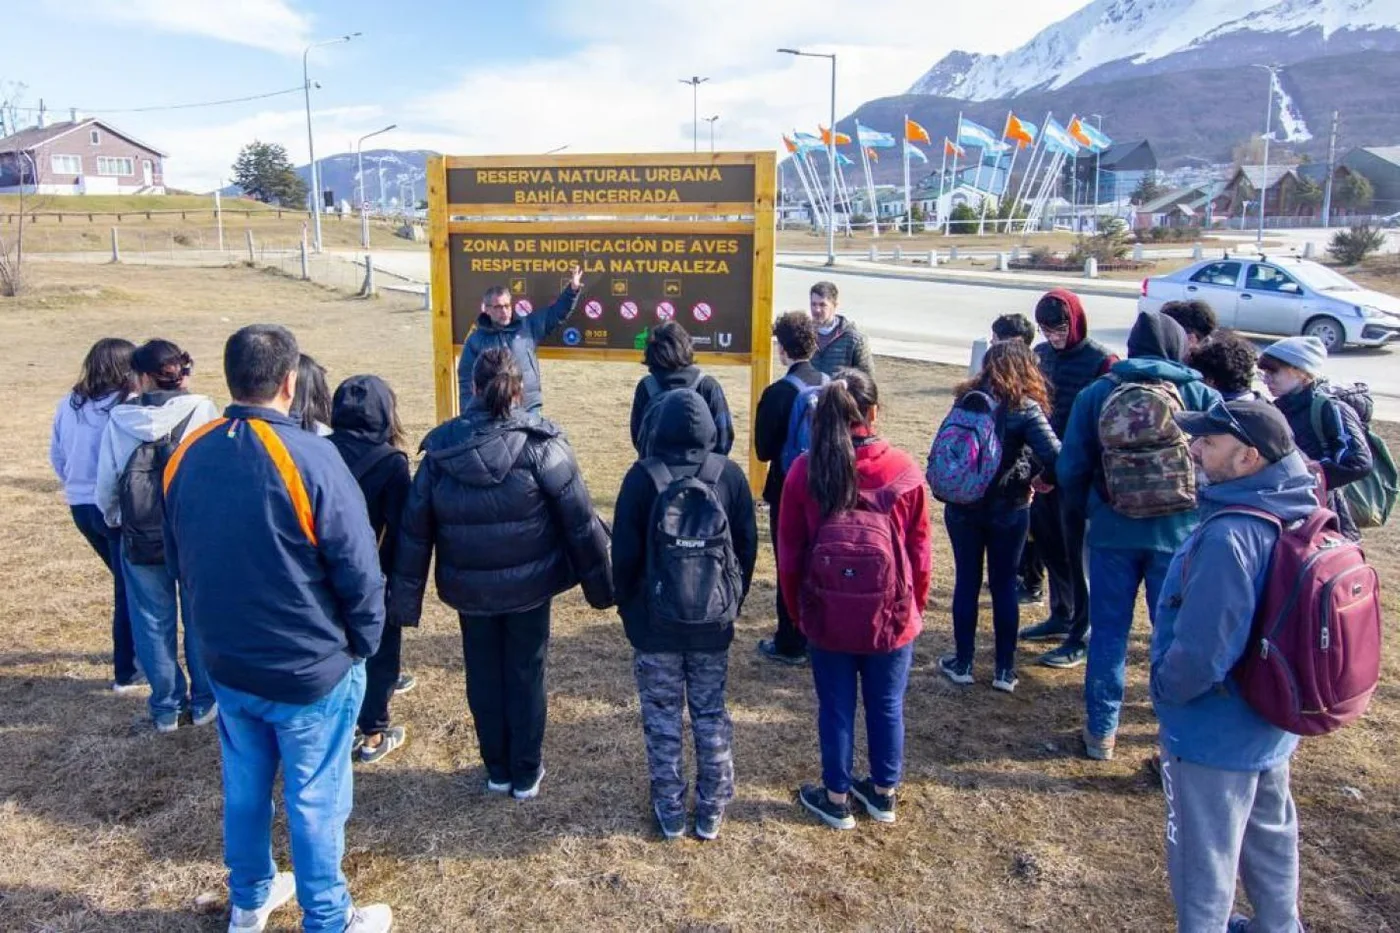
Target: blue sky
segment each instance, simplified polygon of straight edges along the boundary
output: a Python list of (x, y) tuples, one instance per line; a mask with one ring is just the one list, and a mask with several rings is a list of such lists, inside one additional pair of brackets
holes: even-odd
[(396, 0), (29, 0), (24, 17), (10, 18), (0, 73), (0, 90), (13, 81), (27, 84), (23, 104), (34, 107), (42, 97), (55, 119), (67, 119), (69, 107), (101, 117), (168, 152), (167, 183), (196, 190), (212, 188), (226, 173), (240, 146), (256, 137), (284, 144), (297, 163), (306, 160), (305, 116), (300, 92), (243, 104), (145, 113), (98, 113), (102, 110), (216, 100), (301, 87), (301, 48), (313, 41), (359, 30), (364, 36), (311, 55), (317, 154), (349, 151), (355, 137), (395, 122), (400, 128), (370, 144), (466, 153), (542, 151), (567, 144), (572, 152), (662, 151), (691, 145), (691, 90), (677, 79), (695, 74), (711, 78), (699, 89), (701, 116), (715, 115), (718, 148), (773, 148), (780, 132), (826, 119), (828, 87), (826, 64), (773, 54), (777, 46), (800, 45), (839, 53), (838, 109), (842, 114), (868, 98), (899, 93), (952, 47), (989, 52), (1009, 50), (1082, 4), (1083, 0), (988, 0), (980, 5), (930, 3), (926, 0), (552, 0)]

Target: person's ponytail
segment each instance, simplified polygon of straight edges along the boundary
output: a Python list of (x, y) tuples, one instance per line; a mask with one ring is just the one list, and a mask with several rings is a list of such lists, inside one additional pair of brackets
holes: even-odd
[(473, 370), (473, 384), (475, 392), (492, 418), (498, 420), (506, 418), (512, 409), (521, 402), (523, 391), (523, 379), (519, 367), (512, 354), (504, 348), (493, 348), (482, 353), (475, 363)]
[(878, 401), (877, 390), (873, 381), (863, 371), (847, 369), (839, 372), (834, 380), (821, 391), (813, 416), (811, 447), (808, 456), (808, 486), (824, 519), (837, 512), (855, 508), (858, 502), (857, 474), (852, 429), (869, 427), (869, 415)]

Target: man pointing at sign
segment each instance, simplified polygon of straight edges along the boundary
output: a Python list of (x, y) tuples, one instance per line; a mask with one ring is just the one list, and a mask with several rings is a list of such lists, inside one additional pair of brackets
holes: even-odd
[(542, 408), (542, 393), (536, 347), (564, 322), (573, 312), (582, 288), (582, 270), (576, 265), (572, 270), (570, 283), (551, 306), (524, 316), (518, 315), (511, 290), (504, 286), (493, 286), (484, 293), (480, 315), (476, 324), (465, 340), (458, 368), (460, 410), (466, 410), (473, 393), (473, 368), (478, 357), (487, 350), (498, 347), (508, 350), (516, 360), (523, 377), (523, 405), (528, 411), (537, 412)]

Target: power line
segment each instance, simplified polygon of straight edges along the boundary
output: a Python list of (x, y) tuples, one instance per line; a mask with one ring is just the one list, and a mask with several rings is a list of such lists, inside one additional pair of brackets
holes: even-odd
[[(210, 107), (255, 101), (295, 93), (299, 93), (304, 89), (300, 86), (287, 89), (243, 97), (201, 102), (131, 108), (118, 108), (104, 109), (84, 108), (44, 107), (44, 113), (59, 113), (65, 110), (74, 109), (85, 114), (141, 113)], [(39, 113), (41, 108), (33, 107), (15, 107), (16, 112)]]

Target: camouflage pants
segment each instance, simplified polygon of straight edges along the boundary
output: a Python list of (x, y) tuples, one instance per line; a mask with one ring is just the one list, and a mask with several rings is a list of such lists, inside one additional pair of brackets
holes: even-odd
[(664, 653), (635, 652), (634, 671), (638, 686), (649, 767), (652, 801), (664, 816), (683, 815), (688, 784), (683, 772), (683, 710), (689, 706), (697, 762), (696, 813), (701, 814), (721, 812), (734, 795), (734, 776), (731, 745), (732, 724), (725, 705), (728, 651)]

